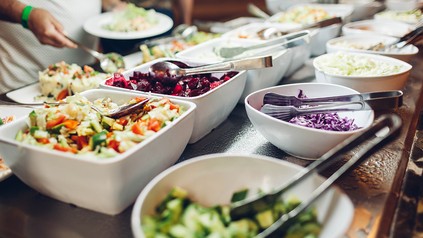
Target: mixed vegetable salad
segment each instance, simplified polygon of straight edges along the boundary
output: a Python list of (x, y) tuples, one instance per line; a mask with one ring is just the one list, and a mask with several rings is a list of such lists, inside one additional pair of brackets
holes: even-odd
[[(105, 158), (113, 157), (128, 150), (134, 146), (157, 132), (177, 118), (183, 113), (184, 109), (178, 105), (174, 104), (167, 98), (154, 98), (149, 100), (141, 112), (125, 116), (115, 119), (102, 115), (91, 108), (92, 104), (106, 112), (119, 106), (109, 98), (100, 98), (92, 102), (81, 95), (77, 94), (66, 98), (67, 104), (61, 104), (57, 106), (47, 106), (44, 108), (37, 108), (29, 114), (29, 126), (26, 130), (17, 132), (16, 140), (29, 144), (65, 152), (84, 155), (95, 155), (96, 157)], [(146, 98), (137, 97), (130, 100), (128, 104), (139, 102)]]
[(111, 31), (120, 32), (131, 32), (142, 31), (150, 28), (158, 24), (157, 14), (153, 9), (147, 10), (143, 8), (138, 7), (131, 3), (128, 3), (125, 9), (115, 15), (115, 17), (111, 23), (104, 25), (104, 29)]
[(97, 88), (101, 82), (105, 80), (110, 75), (96, 71), (91, 67), (86, 65), (82, 67), (76, 64), (68, 64), (63, 61), (49, 65), (47, 69), (39, 73), (39, 78), (41, 93), (42, 95), (37, 98), (38, 100), (49, 101), (61, 100), (71, 95), (85, 91), (89, 89)]
[(220, 36), (220, 34), (214, 33), (209, 33), (200, 31), (194, 34), (187, 39), (177, 39), (173, 40), (170, 44), (158, 45), (152, 46), (150, 47), (144, 44), (139, 47), (142, 53), (142, 62), (140, 63), (145, 63), (151, 61), (155, 59), (166, 57), (170, 58), (174, 58), (176, 53), (189, 48), (193, 46), (207, 41), (216, 38)]
[[(156, 208), (156, 214), (144, 217), (141, 225), (147, 238), (159, 238), (171, 237), (175, 238), (206, 237), (233, 238), (244, 238), (254, 237), (260, 232), (267, 228), (276, 221), (279, 217), (295, 208), (301, 201), (294, 199), (287, 201), (280, 200), (265, 210), (252, 217), (247, 217), (237, 220), (232, 220), (229, 213), (229, 206), (223, 206), (219, 205), (212, 207), (205, 207), (189, 199), (187, 191), (176, 186)], [(290, 226), (285, 234), (281, 234), (280, 237), (291, 238), (317, 238), (321, 230), (321, 225), (317, 220), (317, 214), (316, 209), (312, 208), (300, 214), (295, 222)], [(231, 202), (235, 202), (246, 198), (248, 190), (243, 190), (234, 193)]]
[[(14, 120), (15, 118), (15, 116), (13, 115), (9, 115), (11, 116), (7, 116), (2, 118), (0, 116), (0, 126), (8, 123)], [(0, 171), (9, 169), (8, 166), (5, 165), (2, 158), (0, 156)]]
[(334, 17), (334, 16), (330, 15), (324, 8), (318, 6), (306, 5), (301, 5), (290, 9), (283, 13), (277, 20), (279, 22), (287, 22), (303, 24), (310, 24)]

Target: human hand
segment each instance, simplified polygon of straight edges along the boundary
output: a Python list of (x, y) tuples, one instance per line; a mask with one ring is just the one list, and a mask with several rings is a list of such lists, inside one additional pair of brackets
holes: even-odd
[(42, 44), (49, 45), (60, 48), (66, 47), (71, 48), (77, 48), (77, 45), (65, 37), (63, 27), (59, 21), (52, 15), (48, 11), (41, 9), (37, 8), (33, 8), (29, 17), (28, 23), (28, 27)]

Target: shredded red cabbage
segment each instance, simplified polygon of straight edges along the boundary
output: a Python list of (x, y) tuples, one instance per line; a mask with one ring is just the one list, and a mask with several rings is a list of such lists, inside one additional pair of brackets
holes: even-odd
[[(354, 119), (350, 119), (346, 117), (342, 118), (336, 113), (325, 113), (311, 114), (299, 116), (293, 118), (288, 122), (298, 125), (313, 128), (331, 131), (350, 131), (355, 130), (360, 128), (354, 123)], [(300, 98), (306, 98), (306, 96), (301, 89), (297, 97)]]

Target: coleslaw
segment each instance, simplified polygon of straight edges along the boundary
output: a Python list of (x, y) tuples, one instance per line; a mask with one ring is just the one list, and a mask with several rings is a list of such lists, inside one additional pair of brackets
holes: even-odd
[(322, 71), (328, 74), (338, 75), (343, 76), (382, 76), (395, 74), (401, 72), (404, 66), (390, 62), (379, 60), (375, 58), (370, 55), (360, 54), (351, 54), (344, 52), (336, 52), (338, 53), (324, 55), (315, 60), (315, 65)]

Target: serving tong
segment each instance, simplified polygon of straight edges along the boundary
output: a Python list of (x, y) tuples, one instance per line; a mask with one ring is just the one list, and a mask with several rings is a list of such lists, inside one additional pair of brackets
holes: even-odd
[[(102, 110), (94, 105), (90, 103), (90, 107), (97, 112), (104, 116), (116, 119), (122, 117), (126, 115), (132, 114), (140, 111), (149, 100), (148, 98), (143, 100), (136, 103), (130, 104), (125, 104), (118, 107), (114, 109), (107, 111)], [(16, 106), (32, 108), (42, 106), (54, 106), (68, 104), (68, 102), (61, 101), (59, 102), (54, 102), (48, 103), (50, 102), (36, 103), (21, 103), (4, 101), (0, 101), (0, 105), (12, 106)]]
[(378, 51), (392, 51), (399, 50), (408, 45), (416, 43), (417, 41), (421, 39), (420, 36), (422, 35), (423, 31), (423, 26), (419, 27), (400, 38), (399, 40), (394, 42), (390, 44), (385, 44), (380, 42), (369, 47), (365, 50)]
[(230, 204), (230, 215), (232, 220), (235, 220), (251, 216), (272, 206), (280, 198), (282, 194), (308, 177), (312, 175), (320, 172), (339, 161), (342, 155), (351, 150), (358, 148), (350, 159), (336, 171), (310, 194), (310, 196), (295, 208), (281, 217), (269, 227), (255, 237), (280, 237), (300, 213), (304, 211), (316, 200), (327, 191), (334, 182), (343, 174), (354, 166), (362, 162), (375, 151), (397, 135), (401, 127), (402, 123), (401, 119), (398, 115), (392, 114), (387, 114), (382, 116), (366, 130), (360, 134), (354, 135), (345, 140), (326, 153), (321, 157), (300, 171), (282, 186), (269, 193), (264, 194), (260, 193), (256, 196)]
[(280, 106), (292, 106), (299, 107), (307, 105), (313, 105), (332, 104), (338, 102), (365, 102), (371, 106), (375, 110), (396, 108), (402, 106), (402, 102), (403, 92), (399, 90), (392, 90), (390, 91), (383, 91), (363, 93), (343, 95), (337, 96), (321, 97), (313, 98), (297, 98), (299, 97), (272, 93), (267, 93), (264, 95), (263, 104), (270, 104)]

